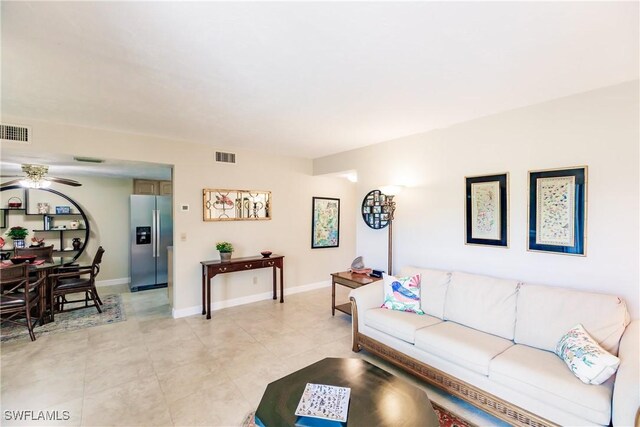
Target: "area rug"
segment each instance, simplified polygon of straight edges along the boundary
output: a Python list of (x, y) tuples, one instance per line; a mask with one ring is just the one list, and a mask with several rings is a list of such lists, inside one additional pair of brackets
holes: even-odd
[[(464, 419), (453, 414), (446, 409), (437, 404), (432, 401), (432, 405), (435, 411), (439, 418), (440, 427), (476, 427), (475, 424), (471, 423)], [(257, 427), (255, 423), (255, 410), (246, 416), (241, 426), (242, 427)]]
[[(101, 307), (103, 313), (99, 313), (95, 307), (91, 307), (55, 314), (55, 321), (42, 326), (38, 325), (33, 329), (37, 339), (42, 336), (97, 326), (124, 321), (126, 318), (121, 296), (117, 294), (102, 297), (103, 304)], [(26, 326), (4, 323), (0, 329), (1, 336), (0, 341), (4, 343), (22, 339), (26, 340), (30, 340)]]

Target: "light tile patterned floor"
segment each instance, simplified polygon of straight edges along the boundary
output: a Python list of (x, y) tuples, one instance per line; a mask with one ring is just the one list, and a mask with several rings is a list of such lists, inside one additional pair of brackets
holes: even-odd
[[(47, 426), (52, 425), (119, 426), (239, 426), (247, 413), (256, 408), (267, 383), (326, 357), (362, 357), (425, 388), (432, 399), (481, 425), (503, 425), (491, 417), (479, 414), (418, 382), (370, 355), (351, 352), (350, 317), (341, 313), (331, 316), (329, 288), (288, 296), (284, 305), (271, 300), (216, 311), (209, 322), (201, 315), (179, 319), (171, 318), (165, 288), (129, 294), (127, 286), (112, 286), (99, 289), (101, 295), (122, 292), (127, 318), (124, 322), (38, 338), (36, 342), (22, 341), (1, 345), (1, 425)], [(68, 419), (19, 422), (9, 418), (16, 410), (55, 411), (61, 419), (68, 413)]]

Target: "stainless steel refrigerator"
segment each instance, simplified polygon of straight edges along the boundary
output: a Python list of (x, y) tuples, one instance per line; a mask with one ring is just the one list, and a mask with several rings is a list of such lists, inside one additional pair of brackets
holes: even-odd
[(172, 207), (171, 196), (135, 195), (130, 195), (130, 238), (131, 242), (130, 259), (130, 269), (131, 275), (130, 288), (131, 292), (147, 289), (166, 287), (167, 283), (167, 272), (168, 266), (167, 247), (172, 245), (173, 239)]

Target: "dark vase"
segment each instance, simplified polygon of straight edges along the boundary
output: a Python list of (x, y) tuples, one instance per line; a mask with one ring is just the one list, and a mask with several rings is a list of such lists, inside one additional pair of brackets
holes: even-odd
[(75, 250), (79, 250), (82, 244), (82, 243), (80, 240), (80, 238), (73, 238), (72, 243), (73, 249)]

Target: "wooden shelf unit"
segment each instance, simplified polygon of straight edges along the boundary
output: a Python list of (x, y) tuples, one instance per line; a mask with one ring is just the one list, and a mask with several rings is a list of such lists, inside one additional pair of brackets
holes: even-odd
[[(58, 249), (54, 249), (54, 254), (74, 254), (72, 262), (76, 260), (84, 251), (90, 236), (90, 225), (89, 220), (82, 208), (71, 198), (60, 192), (49, 188), (43, 189), (31, 189), (23, 188), (18, 185), (9, 186), (0, 189), (1, 191), (21, 189), (23, 193), (24, 207), (16, 208), (0, 208), (0, 229), (4, 229), (8, 228), (8, 217), (10, 212), (23, 212), (22, 215), (26, 217), (41, 217), (43, 222), (43, 229), (31, 229), (31, 231), (41, 233), (59, 233), (59, 242)], [(63, 214), (49, 213), (29, 213), (29, 191), (43, 191), (54, 194), (64, 199), (72, 205), (77, 212)], [(73, 229), (69, 228), (63, 229), (44, 229), (45, 223), (45, 216), (52, 217), (81, 217), (84, 223), (84, 227)], [(83, 232), (84, 239), (79, 250), (65, 250), (64, 246), (65, 232)], [(3, 248), (0, 252), (12, 252), (14, 248)]]

